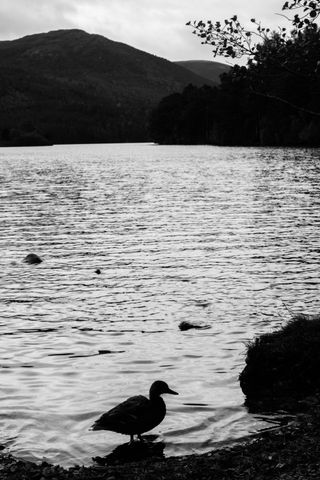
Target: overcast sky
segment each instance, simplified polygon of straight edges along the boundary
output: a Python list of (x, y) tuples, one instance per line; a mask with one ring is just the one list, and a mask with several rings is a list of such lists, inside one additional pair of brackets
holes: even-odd
[(280, 12), (284, 0), (215, 0), (0, 0), (0, 40), (9, 40), (30, 34), (60, 29), (79, 28), (91, 33), (101, 34), (113, 40), (123, 42), (140, 49), (171, 60), (202, 59), (212, 59), (210, 46), (201, 45), (200, 39), (192, 34), (191, 28), (184, 25), (189, 20), (222, 20), (236, 14), (244, 22), (248, 21), (253, 17), (261, 19), (266, 25), (274, 27), (284, 21), (274, 13)]

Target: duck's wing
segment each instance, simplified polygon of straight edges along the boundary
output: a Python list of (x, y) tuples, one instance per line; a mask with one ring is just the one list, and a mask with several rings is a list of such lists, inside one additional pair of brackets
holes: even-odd
[(92, 430), (109, 430), (121, 433), (126, 433), (130, 434), (131, 432), (136, 430), (143, 418), (150, 408), (150, 400), (141, 395), (137, 396), (131, 397), (126, 400), (102, 415), (92, 426)]

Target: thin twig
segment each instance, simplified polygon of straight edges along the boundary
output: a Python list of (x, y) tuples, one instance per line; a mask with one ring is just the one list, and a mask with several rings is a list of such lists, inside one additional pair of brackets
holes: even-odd
[(294, 318), (295, 315), (292, 310), (289, 309), (289, 308), (283, 300), (282, 301), (282, 302), (284, 306), (292, 318)]
[(275, 95), (259, 92), (255, 91), (253, 88), (249, 88), (253, 94), (267, 98), (278, 101), (282, 103), (286, 104), (295, 109), (301, 111), (310, 115), (320, 117), (320, 112), (316, 112), (297, 105), (290, 102), (289, 101)]

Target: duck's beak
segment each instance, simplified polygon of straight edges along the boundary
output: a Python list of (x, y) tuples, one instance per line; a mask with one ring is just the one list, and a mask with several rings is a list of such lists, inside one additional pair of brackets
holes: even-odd
[(166, 392), (166, 393), (174, 395), (179, 395), (179, 393), (174, 391), (169, 388), (168, 389)]

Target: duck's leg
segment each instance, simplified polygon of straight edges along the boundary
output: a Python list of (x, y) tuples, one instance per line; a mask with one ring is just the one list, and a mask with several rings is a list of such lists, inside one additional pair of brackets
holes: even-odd
[(141, 442), (144, 442), (144, 440), (142, 436), (140, 435), (142, 434), (137, 434), (138, 438)]
[(134, 443), (134, 435), (132, 434), (130, 434), (130, 442), (129, 443), (130, 445)]

